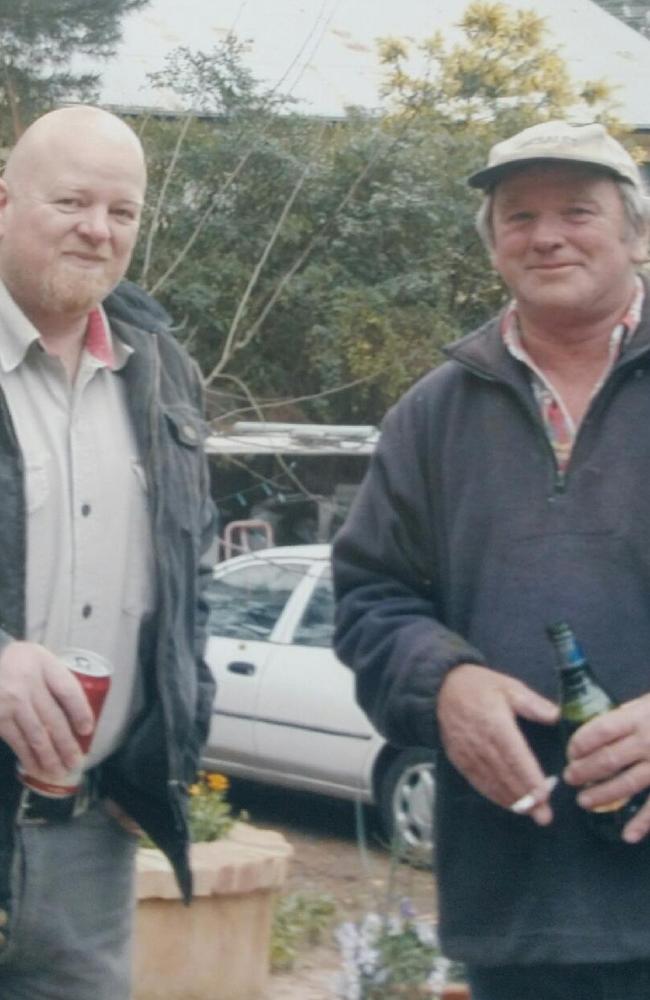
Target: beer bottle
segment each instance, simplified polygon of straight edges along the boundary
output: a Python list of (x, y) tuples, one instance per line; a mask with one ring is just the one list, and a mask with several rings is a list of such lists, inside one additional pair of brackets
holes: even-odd
[[(582, 724), (616, 707), (617, 703), (602, 687), (596, 679), (572, 630), (566, 622), (559, 622), (549, 626), (546, 631), (556, 651), (560, 684), (560, 725), (566, 747), (572, 735)], [(587, 810), (581, 810), (592, 830), (606, 840), (620, 842), (623, 828), (644, 803), (647, 793), (644, 791), (626, 799), (621, 799)]]

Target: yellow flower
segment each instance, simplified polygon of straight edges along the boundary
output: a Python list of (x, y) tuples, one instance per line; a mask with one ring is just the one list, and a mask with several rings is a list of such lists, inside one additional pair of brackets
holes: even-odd
[(229, 782), (227, 777), (218, 773), (210, 773), (205, 776), (206, 783), (210, 790), (216, 792), (225, 792), (229, 787)]
[(198, 784), (193, 784), (188, 787), (188, 792), (190, 796), (197, 796), (201, 794), (201, 786)]

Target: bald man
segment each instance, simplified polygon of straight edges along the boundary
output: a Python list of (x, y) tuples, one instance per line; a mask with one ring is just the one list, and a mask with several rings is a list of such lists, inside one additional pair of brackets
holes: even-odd
[[(139, 826), (167, 853), (186, 899), (191, 895), (185, 789), (193, 778), (211, 713), (213, 685), (201, 656), (206, 609), (201, 594), (209, 568), (201, 562), (212, 538), (213, 514), (202, 445), (201, 386), (197, 370), (169, 333), (158, 306), (136, 288), (122, 282), (136, 242), (145, 195), (146, 171), (142, 148), (134, 132), (118, 118), (98, 108), (74, 107), (50, 112), (31, 125), (11, 152), (0, 186), (0, 703), (0, 996), (18, 1000), (121, 1000), (129, 997), (133, 864)], [(60, 656), (69, 648), (92, 651), (113, 667), (110, 690), (97, 726), (85, 693)], [(78, 738), (92, 735), (89, 753), (83, 756)]]

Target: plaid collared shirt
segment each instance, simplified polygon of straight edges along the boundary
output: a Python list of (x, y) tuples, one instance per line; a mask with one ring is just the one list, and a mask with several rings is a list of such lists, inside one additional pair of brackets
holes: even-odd
[[(505, 345), (512, 355), (527, 366), (530, 373), (532, 387), (548, 437), (555, 454), (559, 470), (565, 472), (578, 429), (559, 393), (531, 358), (523, 345), (518, 318), (516, 300), (511, 300), (502, 319), (501, 330)], [(626, 344), (632, 336), (639, 322), (644, 300), (644, 289), (641, 280), (637, 275), (635, 292), (627, 311), (612, 332), (609, 343), (608, 361), (601, 376), (593, 387), (591, 398), (599, 391)]]

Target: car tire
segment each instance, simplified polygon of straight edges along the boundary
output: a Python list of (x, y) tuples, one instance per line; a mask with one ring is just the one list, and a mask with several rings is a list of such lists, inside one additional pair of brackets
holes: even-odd
[(381, 777), (378, 792), (378, 809), (382, 832), (392, 850), (402, 859), (419, 866), (434, 866), (434, 844), (433, 823), (435, 776), (434, 751), (423, 748), (413, 748), (401, 751), (395, 756)]

